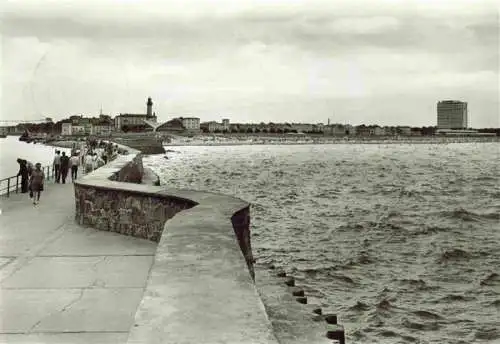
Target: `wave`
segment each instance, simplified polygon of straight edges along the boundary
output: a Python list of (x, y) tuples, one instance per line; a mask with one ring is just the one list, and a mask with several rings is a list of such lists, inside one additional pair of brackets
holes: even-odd
[(400, 335), (395, 332), (391, 330), (383, 330), (378, 333), (378, 334), (383, 337), (399, 337)]
[(442, 303), (451, 302), (464, 302), (476, 300), (476, 298), (471, 296), (468, 297), (463, 295), (449, 294), (439, 299), (439, 302), (444, 302)]
[(421, 310), (417, 310), (419, 311), (414, 311), (411, 313), (421, 318), (427, 319), (431, 319), (438, 320), (443, 319), (443, 317), (435, 313), (429, 311)]
[(426, 235), (430, 235), (445, 232), (452, 232), (454, 229), (450, 227), (446, 227), (435, 225), (429, 225), (431, 226), (426, 226), (416, 231), (409, 233), (413, 236)]
[(498, 299), (494, 301), (489, 304), (491, 306), (495, 307), (500, 308), (500, 299)]
[(387, 338), (401, 338), (401, 342), (399, 343), (414, 343), (419, 341), (420, 340), (416, 337), (411, 336), (407, 335), (403, 335), (396, 332), (388, 329), (383, 329), (385, 330), (378, 331), (377, 334), (382, 337)]
[(440, 326), (436, 321), (430, 322), (423, 322), (413, 321), (406, 318), (404, 318), (402, 322), (403, 326), (409, 329), (415, 330), (426, 331), (435, 331), (439, 330)]
[(473, 181), (483, 181), (481, 182), (488, 181), (493, 181), (498, 182), (498, 178), (493, 176), (480, 176), (476, 177)]
[(460, 208), (453, 211), (446, 212), (445, 211), (443, 215), (450, 218), (455, 219), (459, 219), (463, 221), (478, 221), (480, 217), (476, 214), (472, 212), (470, 212), (463, 208)]
[(487, 277), (482, 280), (481, 279), (480, 285), (483, 286), (491, 286), (495, 285), (500, 284), (500, 275), (497, 273), (492, 273), (487, 276)]
[(391, 304), (387, 299), (382, 299), (376, 306), (377, 311), (378, 310), (385, 311), (391, 310), (389, 309), (393, 308)]
[(330, 274), (330, 278), (331, 277), (336, 280), (340, 281), (353, 285), (357, 284), (351, 277), (341, 274)]
[(474, 335), (475, 339), (484, 340), (494, 340), (500, 338), (500, 330), (498, 327), (494, 327), (488, 328), (482, 327), (476, 331)]
[(350, 307), (349, 306), (349, 310), (355, 312), (366, 311), (370, 310), (370, 306), (367, 304), (360, 301), (357, 301), (356, 304)]
[(347, 262), (341, 266), (344, 268), (351, 268), (356, 266), (363, 265), (371, 264), (375, 262), (373, 258), (365, 251), (360, 251), (356, 258)]
[(439, 261), (440, 262), (442, 263), (452, 261), (456, 261), (470, 258), (471, 257), (470, 253), (467, 252), (463, 250), (454, 248), (454, 249), (445, 250), (441, 255)]
[(483, 213), (478, 213), (471, 211), (469, 211), (463, 208), (461, 208), (451, 211), (446, 211), (441, 213), (442, 216), (452, 219), (459, 219), (463, 221), (470, 222), (475, 222), (483, 220), (500, 220), (500, 213), (496, 211)]
[(422, 291), (434, 289), (437, 287), (429, 286), (424, 280), (420, 279), (401, 279), (403, 280), (399, 280), (400, 284), (411, 289), (415, 291)]

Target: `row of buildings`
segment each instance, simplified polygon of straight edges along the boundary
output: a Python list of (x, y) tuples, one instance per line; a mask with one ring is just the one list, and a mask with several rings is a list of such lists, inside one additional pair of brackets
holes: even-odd
[(466, 102), (449, 100), (437, 102), (437, 127), (412, 128), (408, 126), (392, 126), (364, 125), (354, 126), (347, 124), (331, 124), (328, 119), (328, 124), (288, 123), (230, 123), (229, 119), (224, 119), (220, 122), (213, 121), (203, 122), (197, 117), (177, 117), (165, 122), (159, 122), (156, 114), (153, 110), (153, 99), (148, 98), (146, 104), (146, 112), (142, 114), (134, 113), (121, 113), (113, 118), (102, 113), (97, 117), (89, 118), (82, 115), (72, 116), (59, 122), (60, 126), (53, 133), (66, 136), (81, 135), (88, 135), (107, 136), (117, 132), (146, 132), (209, 133), (263, 133), (318, 134), (337, 136), (353, 135), (362, 136), (414, 136), (427, 135), (456, 133), (471, 134), (472, 130), (468, 130), (468, 110)]
[(91, 119), (70, 117), (70, 121), (63, 124), (61, 134), (66, 135), (85, 134), (106, 135), (112, 132), (124, 132), (133, 131), (137, 132), (148, 131), (160, 132), (225, 133), (295, 133), (335, 135), (388, 136), (400, 135), (405, 136), (412, 136), (427, 135), (437, 133), (448, 133), (452, 129), (456, 134), (458, 129), (465, 133), (472, 133), (468, 129), (468, 107), (466, 102), (451, 100), (440, 101), (437, 105), (437, 131), (430, 133), (420, 128), (412, 128), (408, 126), (390, 126), (366, 125), (354, 126), (347, 124), (329, 124), (289, 123), (230, 123), (229, 119), (224, 119), (220, 122), (213, 121), (203, 122), (197, 117), (176, 117), (166, 122), (158, 123), (156, 114), (153, 110), (152, 98), (148, 98), (146, 105), (146, 114), (134, 114), (126, 113), (120, 114), (113, 119), (103, 115), (96, 119)]
[(159, 123), (153, 119), (142, 119), (137, 115), (122, 114), (111, 120), (102, 119), (103, 115), (96, 119), (85, 118), (80, 116), (72, 116), (71, 121), (62, 123), (61, 134), (65, 136), (76, 135), (89, 135), (108, 136), (113, 133), (126, 132), (185, 133), (197, 134), (202, 133), (240, 133), (253, 134), (257, 133), (286, 134), (320, 134), (336, 136), (354, 135), (365, 136), (392, 136), (399, 135), (406, 136), (425, 135), (420, 128), (412, 128), (408, 126), (389, 126), (367, 125), (354, 126), (347, 124), (335, 124), (281, 123), (230, 123), (229, 119), (224, 119), (220, 122), (213, 121), (201, 123), (200, 118), (192, 117), (178, 117), (163, 123)]

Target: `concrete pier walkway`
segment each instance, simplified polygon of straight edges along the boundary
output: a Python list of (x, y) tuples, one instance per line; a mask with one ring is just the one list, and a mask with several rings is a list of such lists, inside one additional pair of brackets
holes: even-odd
[(142, 298), (149, 270), (153, 261), (156, 243), (118, 234), (81, 227), (74, 222), (75, 207), (73, 184), (48, 184), (39, 204), (35, 207), (27, 194), (13, 194), (10, 198), (0, 197), (0, 343), (48, 343), (57, 344), (78, 343), (113, 344), (126, 342), (129, 330), (133, 323), (135, 312)]

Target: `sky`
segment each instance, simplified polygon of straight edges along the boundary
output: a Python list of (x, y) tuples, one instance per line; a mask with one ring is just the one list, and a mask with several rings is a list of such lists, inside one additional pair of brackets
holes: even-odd
[(49, 117), (58, 120), (75, 114), (98, 115), (101, 108), (104, 114), (145, 113), (146, 97), (152, 97), (159, 122), (180, 116), (197, 116), (203, 121), (229, 119), (233, 122), (286, 122), (333, 123), (426, 126), (436, 125), (436, 104), (438, 100), (453, 99), (469, 102), (470, 127), (500, 127), (499, 96), (499, 12), (493, 1), (467, 0), (442, 1), (384, 0), (371, 1), (299, 0), (179, 0), (84, 0), (66, 1), (44, 0), (8, 0), (2, 11), (1, 31), (1, 120), (33, 120)]

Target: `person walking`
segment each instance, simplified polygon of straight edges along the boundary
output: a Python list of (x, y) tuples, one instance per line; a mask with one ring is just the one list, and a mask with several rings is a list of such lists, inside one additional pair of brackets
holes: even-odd
[(73, 182), (77, 179), (78, 169), (80, 165), (80, 159), (78, 155), (76, 154), (70, 158), (71, 171), (71, 175), (72, 181)]
[(27, 161), (23, 159), (19, 158), (18, 157), (17, 162), (18, 162), (20, 167), (17, 176), (21, 176), (21, 193), (27, 193), (28, 191), (28, 187), (29, 175), (27, 165)]
[(89, 151), (85, 157), (85, 162), (84, 160), (85, 168), (85, 173), (91, 173), (93, 170), (93, 157)]
[(35, 167), (34, 167), (33, 163), (32, 163), (29, 161), (27, 161), (27, 165), (28, 177), (31, 177), (32, 171), (33, 171)]
[(65, 184), (66, 178), (70, 167), (70, 163), (68, 155), (67, 157), (64, 151), (62, 154), (60, 161), (60, 174), (62, 179), (62, 183)]
[(30, 187), (33, 199), (33, 204), (35, 205), (39, 203), (40, 199), (41, 193), (43, 190), (45, 178), (44, 172), (42, 171), (40, 163), (36, 163), (35, 166), (34, 170), (32, 171), (30, 183)]
[(95, 168), (99, 168), (105, 165), (105, 162), (101, 155), (96, 154), (95, 157)]
[(53, 162), (53, 169), (52, 169), (54, 174), (56, 183), (60, 183), (60, 172), (61, 160), (60, 151), (58, 150), (55, 151), (55, 156)]

